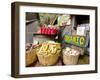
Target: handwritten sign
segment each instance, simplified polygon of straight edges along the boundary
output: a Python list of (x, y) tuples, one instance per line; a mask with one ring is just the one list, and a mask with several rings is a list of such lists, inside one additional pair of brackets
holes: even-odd
[(75, 35), (76, 36), (67, 35), (67, 33), (64, 37), (64, 41), (67, 43), (71, 44), (82, 47), (85, 47), (86, 41), (86, 37), (85, 36), (81, 36)]

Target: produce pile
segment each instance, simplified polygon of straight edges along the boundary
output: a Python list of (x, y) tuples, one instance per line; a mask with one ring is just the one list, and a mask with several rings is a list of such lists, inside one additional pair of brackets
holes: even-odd
[(73, 56), (78, 55), (80, 55), (80, 52), (78, 50), (67, 47), (64, 49), (63, 48), (63, 53), (68, 56), (73, 55)]
[(61, 49), (60, 43), (53, 42), (49, 41), (50, 42), (46, 42), (42, 43), (42, 45), (38, 50), (37, 54), (40, 55), (46, 56), (58, 54), (60, 53)]

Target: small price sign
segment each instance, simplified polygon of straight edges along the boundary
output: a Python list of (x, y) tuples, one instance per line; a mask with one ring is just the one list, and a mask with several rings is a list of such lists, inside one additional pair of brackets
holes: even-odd
[(64, 41), (67, 43), (75, 45), (81, 47), (85, 47), (86, 41), (86, 37), (85, 36), (81, 36), (75, 35), (74, 36), (68, 35), (66, 34), (64, 37)]

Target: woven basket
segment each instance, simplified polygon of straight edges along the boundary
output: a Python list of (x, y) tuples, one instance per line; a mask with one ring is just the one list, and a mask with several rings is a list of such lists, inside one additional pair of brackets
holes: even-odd
[(72, 45), (71, 48), (79, 51), (80, 53), (80, 55), (84, 55), (85, 49), (86, 48), (82, 48), (75, 46)]
[(26, 66), (30, 66), (28, 65), (35, 63), (37, 60), (36, 50), (35, 49), (31, 49), (33, 50), (26, 51)]
[(63, 54), (63, 63), (66, 65), (74, 65), (78, 63), (79, 55), (67, 55)]
[[(42, 44), (42, 45), (38, 47), (36, 53), (40, 64), (44, 66), (48, 66), (56, 64), (58, 60), (61, 53), (61, 48), (60, 44), (56, 43), (51, 43), (45, 42), (43, 43)], [(55, 48), (51, 46), (53, 45), (57, 46)], [(53, 48), (53, 49), (52, 50), (52, 48)]]
[(59, 54), (56, 54), (52, 55), (45, 56), (41, 55), (37, 55), (38, 57), (38, 59), (41, 65), (46, 66), (48, 66), (56, 64), (60, 55)]

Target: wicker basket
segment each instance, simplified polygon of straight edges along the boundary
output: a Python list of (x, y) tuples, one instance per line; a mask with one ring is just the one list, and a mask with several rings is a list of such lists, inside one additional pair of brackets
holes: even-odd
[(44, 56), (42, 55), (37, 55), (38, 57), (38, 59), (41, 65), (46, 66), (48, 66), (56, 64), (58, 60), (60, 55), (59, 54), (55, 54), (53, 55)]
[(63, 54), (63, 63), (66, 65), (74, 65), (78, 63), (79, 55), (67, 55)]
[(85, 49), (86, 48), (82, 48), (75, 46), (72, 45), (71, 48), (74, 49), (78, 50), (80, 53), (80, 55), (84, 55)]
[[(56, 53), (54, 48), (53, 51), (50, 51), (50, 47), (48, 50), (42, 51), (43, 49), (41, 51), (41, 47), (38, 47), (37, 52), (37, 56), (40, 64), (44, 66), (48, 66), (56, 64), (58, 60), (61, 53), (61, 49), (58, 49), (56, 46)], [(48, 44), (50, 46), (52, 44), (44, 43), (43, 42), (42, 47)], [(55, 45), (59, 45), (60, 48), (60, 45), (59, 44), (55, 44)]]
[(28, 66), (36, 62), (37, 60), (36, 49), (31, 49), (33, 50), (26, 51), (26, 66)]

